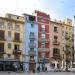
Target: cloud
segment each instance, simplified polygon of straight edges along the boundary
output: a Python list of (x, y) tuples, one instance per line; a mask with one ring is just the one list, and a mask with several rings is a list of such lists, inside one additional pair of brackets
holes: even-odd
[(8, 12), (11, 13), (16, 14), (29, 13), (29, 14), (32, 13), (33, 10), (36, 9), (40, 8), (39, 5), (40, 5), (39, 0), (0, 0), (0, 13), (4, 13), (4, 14)]
[(49, 15), (53, 18), (61, 19), (69, 17), (72, 18), (75, 13), (74, 10), (75, 12), (75, 7), (74, 9), (75, 5), (75, 0), (68, 0), (70, 1), (66, 0), (56, 0), (58, 1), (54, 0), (0, 0), (0, 13), (5, 14), (6, 13), (10, 13), (20, 15), (23, 13), (26, 13), (31, 14), (35, 9), (41, 11), (45, 12), (49, 14), (51, 14)]

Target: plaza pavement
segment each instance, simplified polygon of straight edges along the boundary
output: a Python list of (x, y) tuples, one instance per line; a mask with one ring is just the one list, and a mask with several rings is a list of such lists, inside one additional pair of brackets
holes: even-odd
[(0, 72), (0, 75), (75, 75), (75, 73), (71, 72), (47, 72), (35, 73), (21, 73), (9, 72)]

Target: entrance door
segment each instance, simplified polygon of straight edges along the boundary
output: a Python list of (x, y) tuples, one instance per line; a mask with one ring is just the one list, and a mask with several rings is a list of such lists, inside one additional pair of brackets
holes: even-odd
[(0, 62), (0, 71), (3, 71), (3, 62)]
[(34, 72), (36, 67), (36, 64), (34, 63), (29, 63), (29, 71)]

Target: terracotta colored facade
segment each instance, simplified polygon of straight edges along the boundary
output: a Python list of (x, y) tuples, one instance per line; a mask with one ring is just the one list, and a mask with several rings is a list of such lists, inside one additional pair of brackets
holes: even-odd
[[(38, 40), (39, 38), (38, 43), (38, 58), (40, 62), (43, 56), (44, 56), (46, 60), (49, 60), (50, 51), (49, 48), (49, 43), (50, 45), (49, 38), (49, 29), (50, 19), (49, 15), (48, 15), (45, 13), (39, 11), (35, 11), (36, 15), (37, 15), (38, 29)], [(43, 46), (41, 45), (44, 44)], [(43, 25), (43, 26), (42, 27), (42, 25)]]

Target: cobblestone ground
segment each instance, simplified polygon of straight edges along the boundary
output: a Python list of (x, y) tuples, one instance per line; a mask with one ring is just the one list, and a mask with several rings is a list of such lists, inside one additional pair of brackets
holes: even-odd
[(38, 73), (19, 73), (9, 72), (11, 73), (5, 72), (0, 72), (0, 75), (75, 75), (75, 73), (69, 72), (49, 72), (47, 73), (48, 72), (44, 73), (46, 72)]

